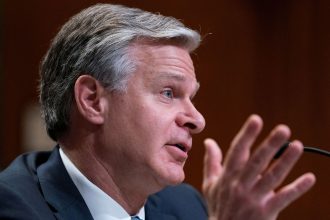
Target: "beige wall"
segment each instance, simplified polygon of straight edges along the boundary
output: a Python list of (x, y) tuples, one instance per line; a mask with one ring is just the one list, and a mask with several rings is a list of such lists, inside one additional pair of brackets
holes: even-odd
[[(218, 0), (191, 1), (187, 0), (174, 1), (176, 0), (161, 1), (145, 0), (135, 1), (113, 1), (173, 16), (181, 19), (188, 25), (201, 31), (206, 38), (194, 57), (198, 77), (202, 87), (195, 101), (196, 105), (205, 116), (207, 121), (207, 129), (195, 138), (194, 147), (187, 165), (187, 181), (199, 188), (201, 183), (203, 146), (201, 141), (206, 137), (212, 136), (218, 140), (225, 151), (231, 139), (249, 114), (258, 113), (265, 119), (265, 135), (276, 123), (286, 123), (292, 127), (293, 137), (303, 140), (306, 144), (318, 146), (330, 150), (330, 32), (330, 2), (326, 0), (277, 0), (267, 1), (255, 0), (251, 1), (241, 0), (228, 1)], [(5, 9), (4, 34), (4, 81), (1, 86), (5, 91), (1, 106), (3, 113), (1, 127), (0, 157), (2, 166), (7, 165), (13, 158), (24, 150), (24, 114), (29, 105), (37, 102), (37, 82), (39, 61), (47, 49), (50, 40), (68, 17), (96, 1), (66, 0), (51, 1), (39, 0), (24, 1), (18, 0), (7, 0)], [(330, 163), (329, 159), (313, 155), (304, 155), (289, 180), (306, 171), (314, 171), (319, 179), (315, 188), (282, 214), (280, 219), (330, 219), (329, 199), (330, 195), (328, 188), (330, 181), (328, 168)]]

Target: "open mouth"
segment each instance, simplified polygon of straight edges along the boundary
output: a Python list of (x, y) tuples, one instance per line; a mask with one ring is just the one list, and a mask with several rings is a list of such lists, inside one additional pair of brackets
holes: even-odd
[(180, 149), (181, 151), (186, 152), (187, 152), (187, 149), (181, 144), (175, 144), (174, 146)]

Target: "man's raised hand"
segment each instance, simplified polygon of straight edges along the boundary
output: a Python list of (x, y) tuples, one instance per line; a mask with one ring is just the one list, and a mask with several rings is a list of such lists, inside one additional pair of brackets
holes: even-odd
[(279, 188), (281, 184), (303, 152), (303, 146), (301, 142), (297, 141), (293, 141), (290, 146), (279, 159), (274, 161), (273, 157), (280, 148), (290, 137), (290, 131), (288, 127), (284, 125), (279, 125), (275, 127), (253, 153), (251, 149), (262, 128), (262, 121), (260, 117), (256, 115), (251, 115), (243, 126), (232, 142), (227, 154), (223, 161), (222, 154), (216, 142), (211, 139), (206, 139), (204, 143), (206, 150), (204, 161), (203, 193), (208, 204), (209, 220), (275, 220), (281, 211), (311, 188), (315, 182), (315, 178), (313, 174), (307, 173), (301, 176), (289, 184)]

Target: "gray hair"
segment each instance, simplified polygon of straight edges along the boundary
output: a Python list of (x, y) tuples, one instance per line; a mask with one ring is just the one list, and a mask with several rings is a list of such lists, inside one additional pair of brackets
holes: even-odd
[(129, 55), (128, 50), (130, 45), (137, 39), (147, 39), (157, 43), (165, 41), (171, 42), (191, 52), (199, 46), (200, 40), (200, 35), (196, 32), (184, 26), (181, 22), (174, 18), (148, 12), (135, 8), (129, 8), (121, 5), (101, 4), (97, 4), (82, 11), (70, 19), (61, 29), (57, 35), (53, 40), (51, 45), (41, 64), (40, 71), (41, 78), (40, 85), (40, 99), (42, 111), (42, 115), (45, 120), (47, 132), (52, 139), (57, 140), (69, 127), (71, 107), (74, 99), (73, 89), (75, 82), (80, 75), (87, 74), (92, 76), (99, 81), (109, 90), (125, 90), (128, 77), (134, 72), (136, 63)]

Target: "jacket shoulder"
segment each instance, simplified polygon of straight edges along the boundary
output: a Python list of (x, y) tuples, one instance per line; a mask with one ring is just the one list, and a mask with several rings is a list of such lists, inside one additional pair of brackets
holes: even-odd
[(204, 200), (198, 191), (190, 185), (186, 184), (179, 184), (181, 185), (168, 187), (161, 191), (149, 197), (146, 207), (146, 212), (149, 209), (159, 209), (161, 212), (169, 214), (174, 216), (181, 220), (182, 219), (195, 219), (202, 220), (207, 219), (207, 211), (206, 206)]
[(43, 198), (36, 173), (38, 166), (44, 163), (48, 158), (51, 152), (41, 152), (39, 153), (33, 153), (21, 155), (16, 159), (4, 170), (0, 174), (0, 219), (44, 219), (45, 215), (50, 217), (51, 213)]

